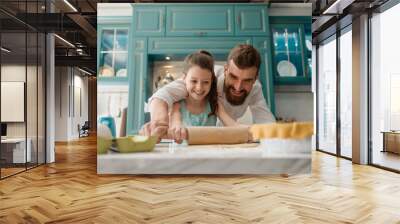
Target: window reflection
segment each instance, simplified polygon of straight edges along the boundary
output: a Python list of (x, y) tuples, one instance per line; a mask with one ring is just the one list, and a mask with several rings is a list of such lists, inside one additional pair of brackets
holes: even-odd
[(117, 29), (103, 29), (101, 32), (101, 45), (99, 69), (99, 76), (108, 77), (113, 77), (117, 76), (122, 77), (127, 77), (127, 71), (128, 49), (128, 29)]
[(388, 10), (376, 15), (371, 19), (372, 31), (372, 47), (371, 51), (375, 53), (371, 54), (372, 60), (371, 100), (372, 140), (372, 162), (373, 164), (382, 166), (400, 171), (400, 108), (398, 96), (400, 95), (400, 66), (398, 58), (398, 53), (400, 50), (400, 46), (398, 43), (398, 35), (400, 31), (398, 24), (400, 20), (400, 3)]

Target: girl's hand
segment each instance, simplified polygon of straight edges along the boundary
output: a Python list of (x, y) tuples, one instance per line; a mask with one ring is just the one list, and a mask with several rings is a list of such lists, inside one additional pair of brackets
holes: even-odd
[(187, 128), (184, 126), (179, 124), (175, 124), (170, 127), (168, 131), (168, 135), (172, 138), (173, 138), (176, 143), (181, 144), (183, 140), (187, 139)]
[(171, 118), (170, 120), (171, 122), (168, 130), (168, 134), (169, 138), (176, 140), (174, 141), (180, 144), (185, 139), (187, 139), (187, 130), (182, 124), (180, 110), (180, 104), (178, 103), (174, 103), (171, 114)]

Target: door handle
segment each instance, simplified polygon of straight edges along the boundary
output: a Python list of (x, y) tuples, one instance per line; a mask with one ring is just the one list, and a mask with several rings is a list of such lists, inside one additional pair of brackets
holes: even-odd
[(196, 32), (195, 35), (200, 36), (206, 36), (207, 34), (207, 32)]

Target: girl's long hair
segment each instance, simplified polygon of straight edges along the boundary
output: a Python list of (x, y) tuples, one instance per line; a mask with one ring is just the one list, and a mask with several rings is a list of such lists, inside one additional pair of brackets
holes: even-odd
[(206, 97), (209, 102), (211, 110), (211, 112), (207, 116), (216, 115), (218, 106), (217, 80), (217, 79), (214, 72), (214, 60), (212, 54), (207, 51), (203, 50), (200, 50), (187, 56), (184, 61), (184, 66), (183, 73), (186, 75), (190, 68), (194, 66), (198, 66), (203, 69), (206, 69), (210, 71), (212, 76), (211, 81), (211, 87), (209, 92)]

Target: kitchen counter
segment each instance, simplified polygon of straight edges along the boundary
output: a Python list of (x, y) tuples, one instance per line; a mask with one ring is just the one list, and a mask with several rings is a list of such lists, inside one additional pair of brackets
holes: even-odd
[(97, 170), (98, 174), (288, 174), (311, 173), (311, 151), (307, 152), (297, 152), (281, 150), (277, 153), (267, 149), (258, 143), (229, 145), (212, 145), (190, 146), (183, 146), (172, 143), (162, 143), (156, 145), (155, 150), (151, 152), (131, 153), (111, 153), (97, 156)]

